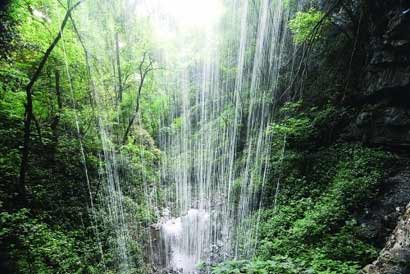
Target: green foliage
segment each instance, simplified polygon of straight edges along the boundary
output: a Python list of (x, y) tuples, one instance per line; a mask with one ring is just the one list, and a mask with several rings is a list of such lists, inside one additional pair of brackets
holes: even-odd
[[(387, 154), (379, 150), (366, 148), (359, 145), (345, 144), (323, 149), (305, 171), (310, 175), (301, 180), (297, 180), (291, 176), (285, 176), (277, 208), (263, 211), (261, 216), (259, 257), (265, 260), (278, 255), (287, 256), (306, 269), (311, 269), (312, 273), (356, 273), (360, 266), (374, 259), (377, 253), (374, 247), (360, 239), (359, 235), (360, 229), (352, 214), (365, 200), (375, 196), (377, 186), (383, 175), (383, 169), (389, 158)], [(297, 169), (298, 165), (291, 161), (286, 167), (292, 169)], [(286, 170), (287, 175), (293, 171)]]
[(270, 128), (271, 134), (273, 134), (274, 140), (278, 140), (286, 136), (286, 139), (294, 143), (300, 143), (306, 140), (311, 138), (314, 131), (313, 124), (311, 119), (308, 115), (303, 112), (298, 111), (302, 105), (300, 101), (295, 103), (289, 102), (284, 105), (280, 110), (280, 114), (283, 118), (281, 119), (279, 123), (273, 123)]
[[(325, 14), (321, 11), (312, 8), (307, 11), (298, 11), (293, 19), (289, 20), (289, 26), (293, 34), (293, 40), (295, 44), (301, 44), (305, 42), (309, 39), (316, 39), (320, 37), (320, 33), (321, 27), (319, 24)], [(317, 34), (315, 28), (318, 28), (318, 32)]]
[[(360, 267), (373, 260), (377, 255), (377, 249), (359, 237), (362, 229), (356, 221), (354, 213), (367, 200), (377, 195), (377, 186), (391, 157), (381, 150), (368, 148), (355, 144), (344, 144), (320, 149), (316, 152), (308, 152), (293, 144), (294, 140), (310, 143), (301, 132), (309, 132), (309, 139), (316, 135), (315, 125), (323, 122), (333, 112), (328, 109), (318, 112), (324, 115), (314, 115), (315, 119), (301, 112), (297, 115), (292, 114), (296, 109), (300, 109), (300, 103), (287, 105), (282, 111), (283, 119), (279, 125), (272, 128), (274, 134), (292, 136), (282, 164), (284, 168), (277, 207), (264, 209), (260, 212), (259, 237), (256, 260), (252, 261), (229, 261), (214, 267), (213, 272), (217, 274), (234, 273), (264, 273), (281, 274), (285, 273), (350, 274), (357, 273)], [(303, 118), (305, 126), (296, 130), (302, 123), (288, 122), (290, 116), (296, 120)], [(298, 175), (301, 167), (306, 176), (301, 179)], [(273, 185), (271, 189), (275, 189), (277, 180), (272, 180)], [(303, 163), (308, 159), (309, 164)], [(308, 158), (304, 154), (311, 154)]]
[[(331, 154), (338, 158), (334, 173), (328, 183), (324, 182), (320, 197), (297, 198), (307, 194), (289, 196), (285, 199), (283, 195), (278, 208), (262, 210), (261, 215), (259, 234), (259, 247), (257, 251), (258, 260), (249, 262), (241, 261), (226, 262), (214, 268), (214, 273), (311, 273), (336, 274), (343, 273), (350, 274), (357, 273), (361, 266), (374, 259), (377, 254), (376, 248), (365, 242), (358, 236), (361, 229), (351, 212), (365, 200), (374, 195), (376, 186), (382, 176), (381, 170), (383, 165), (388, 159), (384, 152), (355, 146), (340, 146), (331, 149)], [(296, 188), (290, 185), (291, 191), (304, 191), (304, 188)]]
[[(39, 61), (57, 33), (65, 11), (58, 1), (42, 0), (12, 0), (5, 10), (0, 12), (0, 253), (5, 256), (12, 273), (118, 273), (115, 250), (116, 242), (114, 224), (105, 224), (108, 213), (103, 208), (96, 212), (97, 226), (91, 221), (87, 207), (90, 203), (88, 190), (96, 197), (95, 204), (103, 203), (104, 169), (99, 159), (102, 147), (97, 128), (97, 117), (82, 47), (71, 24), (64, 30), (64, 48), (60, 43), (52, 53), (33, 89), (35, 122), (32, 127), (28, 177), (26, 187), (29, 197), (26, 205), (34, 210), (20, 209), (14, 204), (19, 170), (26, 96), (24, 89)], [(215, 274), (238, 273), (271, 273), (290, 274), (297, 273), (348, 274), (353, 273), (376, 256), (376, 248), (359, 237), (361, 229), (353, 213), (367, 200), (377, 195), (377, 184), (381, 179), (389, 156), (381, 151), (350, 143), (329, 146), (325, 137), (333, 120), (337, 120), (340, 114), (328, 101), (335, 95), (316, 86), (315, 93), (325, 98), (319, 107), (311, 107), (302, 101), (284, 104), (268, 133), (272, 136), (272, 174), (264, 193), (266, 209), (262, 210), (258, 234), (260, 240), (255, 261), (229, 261), (212, 268)], [(121, 37), (133, 33), (140, 41), (120, 49), (119, 58), (122, 63), (124, 92), (122, 102), (116, 102), (118, 89), (113, 84), (118, 80), (113, 72), (114, 59), (91, 59), (98, 62), (98, 71), (94, 77), (96, 88), (104, 91), (101, 100), (107, 104), (100, 117), (109, 127), (114, 138), (108, 142), (125, 158), (118, 164), (119, 173), (131, 184), (124, 189), (124, 212), (132, 240), (127, 243), (130, 256), (137, 267), (132, 273), (148, 273), (144, 261), (144, 247), (149, 239), (149, 227), (157, 218), (150, 201), (161, 203), (158, 168), (161, 156), (153, 137), (158, 135), (159, 121), (165, 112), (169, 114), (167, 93), (155, 83), (154, 73), (149, 73), (142, 88), (139, 112), (135, 113), (138, 86), (141, 80), (138, 75), (139, 61), (144, 54), (151, 52), (150, 27), (134, 18), (114, 18), (110, 5), (99, 3), (93, 18), (100, 24), (106, 26), (107, 34), (86, 33), (102, 43), (92, 46), (102, 51), (98, 56), (112, 56), (112, 48), (109, 44), (115, 32)], [(289, 23), (295, 44), (301, 44), (310, 39), (321, 39), (329, 23), (326, 19), (318, 25), (324, 15), (322, 11), (312, 8), (306, 11), (299, 11)], [(228, 52), (230, 46), (238, 43), (235, 30), (228, 39), (224, 39), (226, 53), (221, 54), (221, 78), (225, 80), (224, 87), (235, 81), (237, 70), (230, 65), (237, 62), (237, 56)], [(232, 106), (225, 108), (219, 118), (209, 122), (223, 128), (230, 124), (235, 117), (235, 110)], [(177, 116), (164, 131), (170, 134), (180, 131), (186, 121)], [(242, 179), (238, 176), (232, 185), (233, 205), (239, 202)], [(124, 144), (119, 142), (130, 119), (134, 114), (137, 118)], [(84, 151), (90, 184), (90, 190), (85, 183), (83, 159), (79, 149), (81, 144)], [(56, 96), (55, 72), (60, 72), (61, 99)], [(104, 253), (104, 267), (96, 239), (95, 228), (100, 232), (101, 248)], [(324, 75), (312, 81), (328, 86), (330, 76)], [(191, 39), (186, 51), (199, 47), (200, 40)], [(255, 54), (255, 47), (248, 46), (245, 53), (247, 61)], [(284, 5), (293, 11), (296, 2), (292, 0), (285, 0)], [(247, 159), (242, 154), (236, 161), (235, 170), (243, 166), (238, 164)], [(251, 96), (249, 87), (243, 87), (248, 90), (241, 100), (246, 100)], [(186, 62), (198, 63), (198, 58), (194, 57)], [(142, 26), (135, 29), (127, 29), (128, 25)], [(241, 110), (245, 118), (248, 111), (245, 107)], [(57, 105), (58, 99), (62, 100), (62, 109)], [(239, 125), (238, 131), (243, 133), (243, 125)], [(267, 91), (265, 100), (272, 100)], [(252, 176), (257, 184), (260, 178)], [(189, 110), (195, 115), (198, 109)]]
[(324, 135), (323, 131), (327, 131), (327, 125), (329, 120), (334, 119), (335, 113), (335, 109), (330, 105), (324, 105), (322, 108), (310, 107), (306, 112), (304, 104), (300, 101), (296, 102), (287, 102), (280, 110), (278, 116), (278, 120), (270, 125), (269, 132), (272, 136), (273, 140), (274, 151), (273, 155), (274, 157), (279, 155), (278, 151), (282, 149), (284, 137), (286, 140), (286, 146), (298, 150), (305, 150), (312, 146), (320, 138)]
[(259, 274), (293, 274), (310, 273), (305, 271), (298, 266), (288, 258), (283, 256), (276, 256), (269, 260), (240, 261), (228, 261), (217, 266), (212, 269), (212, 274), (234, 274), (238, 273)]
[[(57, 34), (66, 11), (63, 2), (44, 0), (19, 0), (10, 2), (4, 11), (1, 3), (0, 20), (0, 210), (0, 254), (11, 273), (117, 273), (116, 240), (113, 227), (106, 220), (109, 213), (104, 210), (104, 169), (101, 161), (102, 145), (98, 128), (97, 108), (83, 49), (71, 20), (67, 22), (62, 38), (52, 52), (33, 88), (33, 113), (35, 117), (31, 126), (31, 131), (26, 184), (27, 198), (22, 204), (15, 204), (17, 192), (16, 183), (19, 176), (26, 98), (25, 87), (46, 51)], [(118, 164), (119, 173), (133, 184), (124, 189), (124, 213), (130, 221), (128, 228), (132, 237), (128, 247), (135, 273), (146, 273), (142, 246), (148, 238), (147, 225), (154, 222), (156, 217), (148, 201), (144, 200), (144, 193), (156, 193), (158, 179), (157, 168), (161, 156), (152, 137), (157, 132), (159, 117), (166, 108), (166, 98), (156, 86), (151, 72), (144, 83), (138, 116), (138, 127), (134, 125), (127, 141), (124, 145), (111, 138), (113, 147), (125, 156), (125, 160)], [(101, 114), (101, 120), (112, 128), (111, 134), (118, 136), (123, 134), (124, 126), (135, 112), (136, 88), (140, 82), (136, 75), (142, 54), (149, 51), (149, 33), (144, 28), (133, 31), (140, 41), (121, 50), (124, 87), (124, 98), (121, 104), (112, 104), (116, 96), (113, 83), (117, 83), (117, 78), (112, 73), (112, 60), (98, 59), (98, 71), (94, 72), (94, 88), (104, 90), (102, 101), (110, 102)], [(112, 17), (104, 15), (95, 17), (102, 24), (108, 24), (103, 41), (111, 40), (110, 26), (115, 26), (118, 32), (124, 31), (119, 24), (111, 24)], [(81, 6), (72, 15), (84, 40), (86, 36), (82, 31), (76, 15)], [(81, 148), (84, 153), (89, 182), (86, 179)], [(90, 214), (90, 193), (93, 198), (94, 215)], [(60, 96), (57, 95), (57, 73), (59, 77)], [(104, 261), (100, 256), (100, 248), (104, 252)], [(96, 228), (101, 236), (97, 242)], [(22, 206), (33, 210), (19, 210)], [(101, 13), (107, 7), (101, 4)], [(88, 62), (93, 66), (94, 59)]]
[[(52, 273), (98, 273), (96, 268), (93, 272), (87, 267), (91, 254), (96, 251), (82, 249), (76, 242), (81, 234), (75, 231), (68, 233), (60, 229), (54, 229), (37, 219), (31, 218), (28, 209), (23, 209), (12, 214), (4, 212), (0, 214), (0, 242), (2, 242), (4, 249), (9, 257), (14, 259), (13, 273), (39, 273), (43, 274)], [(92, 244), (87, 246), (92, 249)]]
[[(383, 177), (391, 156), (382, 150), (365, 147), (359, 144), (345, 143), (327, 146), (322, 137), (330, 121), (337, 119), (339, 115), (334, 107), (328, 104), (321, 108), (307, 107), (301, 102), (285, 104), (280, 110), (277, 121), (270, 126), (269, 133), (273, 137), (271, 162), (274, 169), (271, 180), (265, 186), (265, 208), (260, 212), (259, 243), (257, 250), (257, 262), (229, 262), (215, 268), (216, 273), (338, 273), (353, 274), (377, 256), (377, 249), (360, 237), (362, 229), (355, 219), (355, 213), (367, 201), (377, 195), (377, 187)], [(274, 261), (277, 257), (284, 258), (294, 266), (289, 270), (282, 270), (265, 266), (258, 268), (252, 263)], [(278, 186), (280, 193), (275, 193)], [(276, 208), (273, 202), (277, 200)]]

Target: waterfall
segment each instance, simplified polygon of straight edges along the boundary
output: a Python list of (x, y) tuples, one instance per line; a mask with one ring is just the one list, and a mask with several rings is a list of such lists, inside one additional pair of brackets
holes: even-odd
[(156, 74), (156, 79), (169, 94), (169, 112), (163, 119), (159, 138), (160, 148), (165, 154), (161, 167), (161, 181), (166, 193), (166, 209), (160, 225), (161, 234), (166, 246), (167, 268), (184, 273), (197, 273), (195, 266), (200, 263), (211, 264), (227, 259), (252, 258), (256, 247), (258, 210), (262, 204), (263, 189), (270, 167), (269, 158), (271, 137), (268, 130), (277, 98), (279, 72), (286, 58), (292, 54), (292, 47), (288, 47), (289, 41), (287, 26), (289, 11), (286, 0), (236, 1), (218, 1), (224, 11), (205, 26), (186, 27), (178, 24), (178, 20), (160, 9), (162, 1), (144, 2), (151, 7), (151, 19), (158, 28), (161, 40), (166, 32), (170, 38), (164, 42), (165, 46), (158, 50), (157, 57), (167, 71)]
[[(147, 21), (141, 28), (149, 26), (153, 41), (146, 50), (160, 67), (155, 73), (156, 88), (162, 92), (166, 98), (157, 141), (163, 154), (160, 167), (160, 180), (163, 203), (155, 202), (144, 178), (144, 195), (149, 206), (164, 204), (159, 222), (156, 227), (161, 242), (158, 249), (157, 237), (150, 235), (149, 253), (156, 267), (184, 273), (198, 273), (198, 264), (207, 266), (229, 259), (251, 259), (256, 250), (259, 210), (262, 205), (264, 187), (270, 168), (270, 149), (271, 137), (269, 128), (277, 101), (280, 96), (278, 86), (280, 71), (286, 60), (292, 59), (293, 48), (289, 46), (287, 23), (289, 15), (289, 0), (115, 0), (98, 0), (86, 4), (77, 17), (84, 35), (83, 39), (92, 62), (89, 67), (97, 121), (103, 150), (100, 154), (102, 191), (98, 193), (102, 207), (95, 209), (108, 217), (103, 219), (105, 227), (111, 228), (115, 241), (113, 245), (120, 273), (128, 273), (133, 267), (128, 246), (133, 239), (128, 228), (131, 222), (124, 208), (124, 189), (130, 184), (120, 168), (128, 164), (129, 159), (118, 150), (117, 144), (121, 137), (116, 135), (121, 124), (120, 108), (111, 95), (122, 92), (119, 60), (115, 57), (122, 43), (130, 45), (138, 43), (140, 33), (130, 31), (131, 27)], [(127, 57), (131, 60), (139, 60), (142, 54), (130, 51)], [(125, 30), (120, 42), (117, 28)], [(113, 113), (117, 113), (116, 121), (112, 121)]]

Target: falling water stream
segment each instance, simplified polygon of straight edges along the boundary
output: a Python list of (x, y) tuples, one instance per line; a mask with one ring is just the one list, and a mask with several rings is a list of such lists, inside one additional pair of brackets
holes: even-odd
[(217, 1), (219, 12), (215, 12), (213, 19), (203, 26), (189, 27), (178, 25), (178, 18), (166, 17), (158, 6), (152, 8), (154, 25), (158, 26), (161, 39), (167, 32), (172, 47), (160, 49), (157, 60), (168, 70), (157, 77), (163, 88), (171, 92), (169, 114), (163, 119), (159, 145), (165, 155), (161, 167), (161, 183), (167, 190), (167, 205), (159, 226), (161, 236), (165, 243), (166, 268), (184, 273), (197, 273), (197, 266), (201, 263), (209, 265), (229, 259), (252, 258), (257, 244), (258, 210), (262, 203), (262, 195), (269, 168), (270, 141), (269, 126), (276, 100), (279, 71), (293, 50), (287, 47), (289, 39), (286, 27), (289, 13), (284, 0), (234, 1)]
[[(82, 33), (88, 33), (83, 38), (93, 60), (91, 74), (103, 152), (101, 156), (101, 179), (104, 183), (104, 191), (101, 197), (109, 217), (106, 222), (115, 231), (116, 249), (123, 274), (131, 267), (128, 256), (127, 243), (130, 239), (126, 217), (124, 213), (122, 187), (126, 184), (117, 167), (126, 161), (113, 144), (117, 141), (105, 106), (112, 104), (106, 94), (107, 82), (101, 75), (111, 68), (99, 67), (99, 63), (110, 63), (114, 53), (113, 48), (107, 48), (107, 36), (114, 37), (116, 31), (114, 26), (115, 16), (107, 19), (104, 15), (113, 13), (122, 16), (145, 18), (150, 22), (156, 46), (153, 51), (154, 60), (162, 69), (155, 72), (155, 80), (158, 88), (166, 91), (168, 100), (164, 115), (160, 122), (158, 145), (163, 154), (160, 170), (165, 203), (156, 228), (160, 236), (159, 248), (150, 248), (160, 253), (154, 261), (158, 269), (184, 273), (198, 273), (197, 264), (211, 265), (227, 259), (248, 259), (253, 256), (257, 245), (258, 209), (262, 206), (264, 186), (271, 168), (269, 159), (271, 138), (269, 126), (273, 120), (272, 114), (279, 96), (278, 91), (279, 74), (285, 63), (289, 64), (293, 53), (286, 24), (289, 16), (289, 0), (159, 0), (117, 1), (99, 0), (87, 5), (79, 15)], [(128, 33), (124, 42), (131, 43), (137, 41), (137, 34)], [(122, 8), (115, 10), (116, 4)]]

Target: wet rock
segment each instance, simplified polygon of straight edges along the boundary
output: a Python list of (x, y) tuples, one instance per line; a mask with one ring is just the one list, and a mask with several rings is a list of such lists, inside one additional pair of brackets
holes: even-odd
[(384, 120), (384, 124), (388, 127), (406, 127), (410, 126), (410, 114), (408, 110), (392, 107), (393, 108), (389, 108), (385, 111)]
[(410, 203), (409, 203), (404, 214), (403, 214), (396, 227), (389, 239), (385, 247), (381, 252), (379, 258), (374, 262), (363, 269), (360, 274), (410, 274)]
[(410, 32), (408, 31), (410, 23), (410, 1), (388, 1), (376, 0), (369, 2), (370, 17), (369, 22), (369, 32), (371, 37), (368, 50), (369, 54), (369, 64), (364, 84), (367, 96), (378, 92), (399, 89), (408, 89), (410, 86)]
[(372, 120), (372, 116), (371, 113), (367, 112), (363, 112), (358, 115), (356, 119), (356, 126), (361, 128), (366, 126), (370, 125)]
[(346, 136), (350, 136), (350, 139), (355, 139), (373, 145), (396, 148), (396, 149), (400, 149), (399, 153), (410, 153), (410, 109), (402, 106), (395, 106), (387, 107), (384, 105), (377, 105), (375, 106), (369, 106), (362, 112), (357, 115), (355, 121), (346, 129)]
[(159, 273), (162, 274), (180, 274), (184, 272), (182, 270), (168, 269), (164, 269)]
[(384, 246), (387, 237), (391, 234), (395, 227), (400, 216), (404, 213), (406, 206), (410, 201), (410, 171), (403, 171), (385, 180), (381, 185), (379, 192), (380, 193), (374, 200), (373, 204), (367, 206), (363, 215), (358, 218), (361, 226), (361, 236), (369, 241), (374, 242), (380, 247)]

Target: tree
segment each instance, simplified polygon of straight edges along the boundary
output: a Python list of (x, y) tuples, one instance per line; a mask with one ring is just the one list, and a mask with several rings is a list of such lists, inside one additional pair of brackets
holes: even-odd
[(49, 57), (61, 38), (65, 27), (70, 16), (73, 10), (83, 2), (83, 0), (80, 0), (75, 4), (67, 9), (65, 16), (61, 24), (60, 29), (57, 35), (46, 51), (30, 80), (25, 89), (26, 95), (26, 99), (24, 121), (24, 132), (23, 147), (21, 153), (20, 175), (19, 176), (17, 188), (20, 196), (20, 200), (23, 201), (26, 199), (26, 194), (25, 183), (26, 175), (28, 168), (28, 158), (29, 154), (30, 146), (31, 124), (34, 118), (33, 109), (33, 95), (32, 90), (34, 85), (38, 79)]
[(124, 144), (125, 144), (130, 130), (131, 129), (138, 114), (140, 106), (141, 93), (143, 88), (144, 82), (148, 73), (156, 68), (153, 67), (153, 60), (149, 57), (148, 65), (144, 66), (146, 62), (147, 55), (146, 51), (143, 55), (143, 57), (138, 69), (140, 77), (140, 80), (138, 85), (135, 109), (134, 113), (129, 120), (128, 124), (123, 137), (122, 142)]

